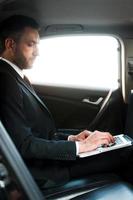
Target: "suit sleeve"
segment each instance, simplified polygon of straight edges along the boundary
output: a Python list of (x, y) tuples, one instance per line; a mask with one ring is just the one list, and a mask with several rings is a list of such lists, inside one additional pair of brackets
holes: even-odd
[(76, 147), (75, 142), (72, 142), (63, 140), (59, 141), (53, 140), (49, 140), (38, 137), (35, 137), (37, 134), (34, 134), (26, 118), (23, 107), (23, 95), (21, 89), (18, 84), (16, 80), (11, 76), (7, 74), (1, 73), (0, 76), (0, 113), (2, 121), (15, 144), (18, 149), (23, 157), (26, 158), (42, 159), (63, 160), (75, 160), (76, 158)]

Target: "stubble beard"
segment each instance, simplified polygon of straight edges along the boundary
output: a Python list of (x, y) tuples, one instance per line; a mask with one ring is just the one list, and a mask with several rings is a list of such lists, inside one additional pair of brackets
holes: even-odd
[(29, 64), (29, 63), (22, 53), (20, 52), (16, 52), (15, 55), (14, 63), (21, 69), (23, 70), (24, 69), (28, 69), (32, 68), (33, 61), (32, 64)]

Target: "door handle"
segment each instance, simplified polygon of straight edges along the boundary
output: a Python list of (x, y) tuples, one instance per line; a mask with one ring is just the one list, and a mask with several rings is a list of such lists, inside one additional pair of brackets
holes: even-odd
[(98, 105), (102, 102), (103, 98), (104, 97), (99, 97), (96, 101), (92, 101), (88, 98), (84, 98), (82, 101), (82, 102), (91, 104), (96, 105)]

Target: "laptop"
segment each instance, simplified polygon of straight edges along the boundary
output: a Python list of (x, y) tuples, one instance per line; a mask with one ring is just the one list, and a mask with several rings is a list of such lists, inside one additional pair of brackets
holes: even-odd
[(81, 158), (88, 157), (86, 156), (91, 156), (102, 153), (113, 150), (126, 147), (131, 146), (133, 143), (133, 139), (126, 135), (122, 134), (114, 136), (115, 140), (115, 142), (110, 144), (109, 146), (101, 146), (96, 149), (96, 150), (83, 153), (80, 153), (79, 156)]

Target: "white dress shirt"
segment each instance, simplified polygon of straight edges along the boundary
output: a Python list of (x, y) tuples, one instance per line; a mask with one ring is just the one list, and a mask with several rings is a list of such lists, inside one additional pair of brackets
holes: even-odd
[(10, 65), (23, 79), (24, 77), (24, 75), (22, 70), (17, 66), (13, 63), (6, 59), (2, 57), (0, 57), (0, 59), (4, 61)]

